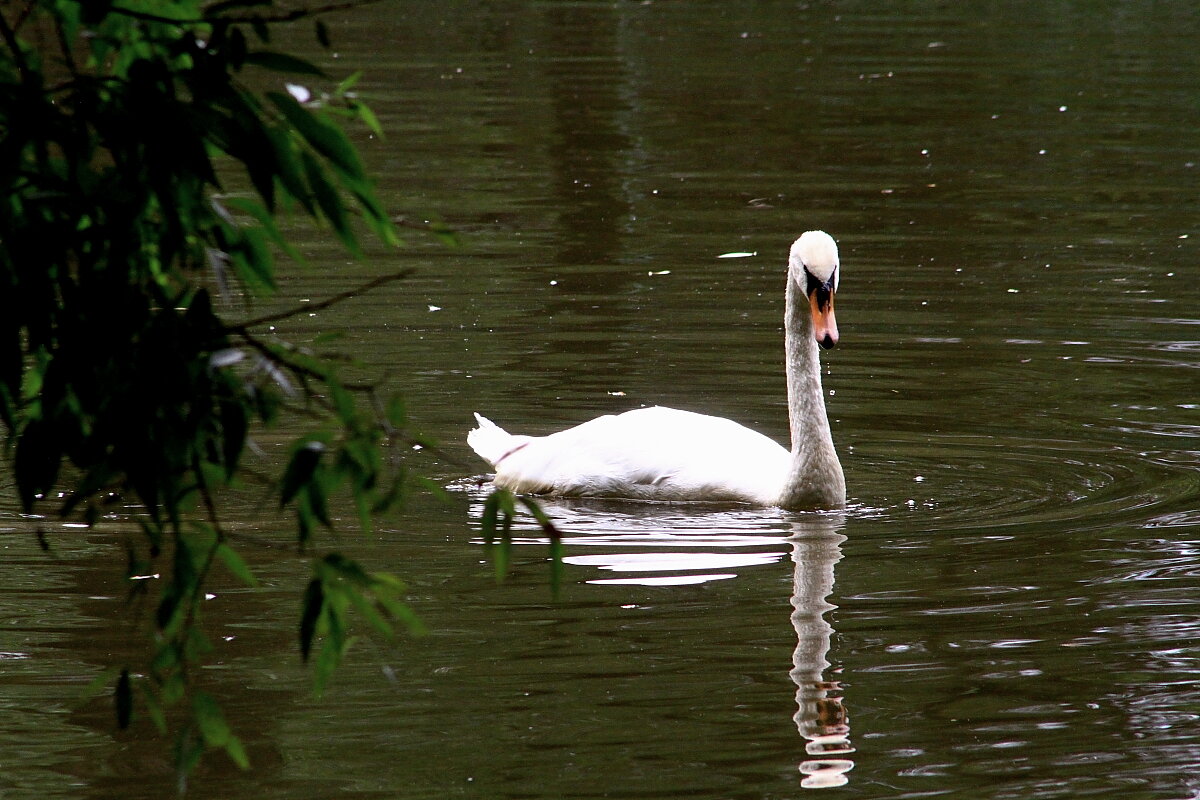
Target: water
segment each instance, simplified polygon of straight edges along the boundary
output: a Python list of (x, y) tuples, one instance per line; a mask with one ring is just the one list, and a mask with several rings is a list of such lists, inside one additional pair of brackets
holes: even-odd
[[(192, 781), (198, 797), (778, 798), (799, 796), (1037, 798), (1092, 796), (1173, 800), (1200, 795), (1200, 383), (1200, 290), (1195, 263), (1200, 111), (1195, 96), (1197, 13), (1188, 3), (1130, 4), (510, 4), (384, 4), (332, 19), (338, 67), (360, 64), (389, 138), (362, 142), (388, 204), (416, 220), (437, 213), (461, 232), (463, 247), (451, 250), (413, 233), (408, 248), (353, 264), (318, 239), (301, 244), (321, 268), (291, 277), (282, 305), (410, 265), (418, 275), (367, 298), (280, 326), (288, 338), (340, 327), (370, 373), (385, 373), (444, 451), (419, 464), (450, 490), (446, 501), (421, 500), (366, 541), (344, 534), (334, 545), (405, 577), (430, 634), (389, 647), (361, 644), (324, 699), (313, 701), (292, 644), (306, 564), (248, 547), (265, 588), (214, 587), (210, 636), (221, 644), (201, 679), (225, 701), (256, 769), (243, 774), (215, 755)], [(552, 599), (539, 531), (522, 521), (510, 579), (497, 586), (478, 529), (482, 466), (464, 446), (472, 409), (520, 432), (544, 433), (606, 412), (659, 403), (730, 416), (786, 442), (781, 332), (783, 263), (789, 241), (810, 226), (828, 229), (841, 243), (840, 347), (824, 355), (829, 409), (852, 503), (844, 514), (810, 515), (725, 507), (548, 502), (566, 537), (565, 587)], [(168, 749), (143, 722), (115, 734), (107, 707), (71, 703), (96, 670), (139, 644), (119, 581), (122, 527), (53, 531), (49, 557), (10, 511), (3, 537), (0, 645), (0, 793), (7, 797), (162, 797), (171, 785)], [(288, 542), (291, 528), (248, 507), (233, 512), (246, 531)]]

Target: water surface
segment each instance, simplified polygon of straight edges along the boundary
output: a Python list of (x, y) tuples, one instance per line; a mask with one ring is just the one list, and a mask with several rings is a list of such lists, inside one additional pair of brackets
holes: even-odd
[[(369, 373), (384, 374), (443, 449), (418, 463), (449, 490), (446, 501), (421, 500), (365, 541), (344, 533), (336, 546), (406, 577), (430, 634), (391, 648), (364, 642), (323, 700), (312, 700), (292, 645), (305, 565), (251, 551), (265, 588), (216, 587), (210, 618), (218, 648), (202, 680), (224, 698), (256, 769), (243, 774), (215, 755), (192, 782), (199, 797), (778, 798), (817, 793), (871, 797), (1049, 798), (1091, 796), (1174, 800), (1200, 793), (1200, 283), (1197, 279), (1198, 16), (1191, 4), (570, 3), (380, 4), (336, 19), (334, 68), (358, 64), (389, 136), (361, 142), (388, 203), (415, 221), (437, 213), (462, 234), (456, 250), (413, 233), (407, 248), (351, 263), (317, 237), (301, 244), (320, 267), (291, 277), (279, 305), (327, 294), (389, 270), (414, 265), (416, 276), (365, 299), (282, 325), (279, 335), (300, 339), (338, 327)], [(478, 528), (483, 469), (463, 441), (474, 409), (519, 432), (544, 433), (606, 412), (659, 403), (729, 416), (786, 442), (781, 330), (783, 266), (789, 242), (808, 227), (829, 230), (840, 242), (844, 273), (838, 300), (842, 345), (824, 356), (829, 412), (852, 503), (844, 514), (819, 515), (720, 507), (553, 501), (546, 506), (566, 534), (565, 587), (552, 599), (540, 531), (522, 521), (510, 580), (497, 586)], [(137, 644), (120, 584), (122, 525), (60, 532), (49, 557), (10, 510), (4, 530), (0, 627), (1, 793), (15, 797), (161, 797), (171, 786), (168, 749), (143, 725), (115, 734), (106, 708), (70, 704), (94, 671)], [(289, 540), (289, 526), (251, 506), (234, 512), (247, 532)]]

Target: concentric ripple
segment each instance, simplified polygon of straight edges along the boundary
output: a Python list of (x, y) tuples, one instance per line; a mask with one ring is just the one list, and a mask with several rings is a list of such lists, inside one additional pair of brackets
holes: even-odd
[(1119, 444), (1060, 439), (1028, 440), (1002, 436), (938, 436), (906, 439), (895, 437), (858, 446), (850, 464), (852, 495), (868, 516), (884, 516), (922, 509), (922, 524), (935, 529), (992, 528), (1070, 520), (1073, 526), (1087, 527), (1090, 521), (1099, 525), (1178, 518), (1178, 507), (1200, 494), (1200, 475), (1195, 464), (1174, 451), (1144, 451)]

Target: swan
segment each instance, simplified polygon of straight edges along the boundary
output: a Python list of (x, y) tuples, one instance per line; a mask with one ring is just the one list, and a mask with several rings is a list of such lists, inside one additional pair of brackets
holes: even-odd
[(513, 435), (476, 412), (477, 427), (467, 434), (468, 445), (495, 469), (494, 485), (517, 493), (620, 498), (665, 501), (728, 501), (795, 510), (831, 509), (845, 506), (844, 473), (834, 448), (823, 395), (818, 348), (832, 348), (839, 341), (833, 306), (841, 272), (835, 239), (823, 231), (807, 231), (794, 242), (789, 253), (784, 326), (791, 451), (755, 431), (728, 419), (664, 407), (641, 408), (614, 415), (607, 415), (546, 436)]

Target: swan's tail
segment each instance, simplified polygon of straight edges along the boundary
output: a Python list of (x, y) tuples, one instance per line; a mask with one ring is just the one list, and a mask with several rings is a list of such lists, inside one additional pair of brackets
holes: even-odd
[(474, 413), (478, 426), (467, 434), (467, 441), (470, 447), (482, 458), (493, 466), (530, 437), (521, 437), (510, 434), (482, 415)]

